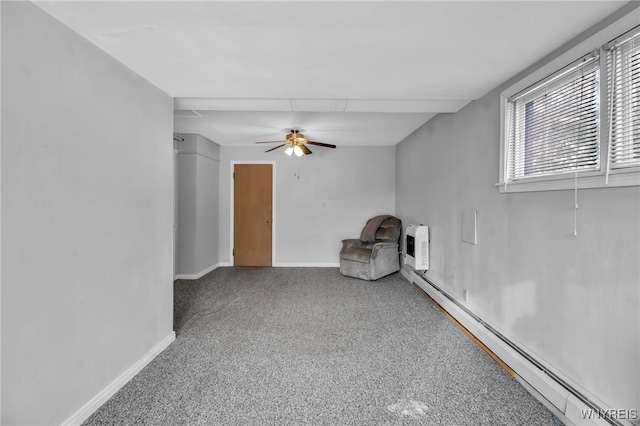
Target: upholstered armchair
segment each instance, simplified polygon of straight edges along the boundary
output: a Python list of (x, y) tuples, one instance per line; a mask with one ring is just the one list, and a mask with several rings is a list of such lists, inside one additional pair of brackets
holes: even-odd
[(398, 218), (387, 215), (370, 218), (362, 231), (359, 239), (346, 239), (342, 241), (342, 248), (340, 252), (340, 271), (342, 275), (368, 280), (375, 280), (400, 270), (399, 246), (398, 242), (401, 232), (401, 222)]

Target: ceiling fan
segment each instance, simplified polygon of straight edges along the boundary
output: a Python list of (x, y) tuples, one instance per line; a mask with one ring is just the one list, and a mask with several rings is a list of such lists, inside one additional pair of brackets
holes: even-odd
[[(284, 152), (290, 157), (294, 152), (299, 157), (303, 155), (308, 155), (313, 153), (306, 145), (314, 145), (329, 148), (336, 148), (336, 145), (312, 141), (308, 140), (305, 136), (296, 129), (292, 129), (286, 136), (284, 143), (280, 145), (270, 149), (264, 152), (269, 152), (284, 146), (288, 145)], [(268, 143), (280, 143), (284, 141), (268, 141), (264, 142), (256, 142), (257, 144)]]

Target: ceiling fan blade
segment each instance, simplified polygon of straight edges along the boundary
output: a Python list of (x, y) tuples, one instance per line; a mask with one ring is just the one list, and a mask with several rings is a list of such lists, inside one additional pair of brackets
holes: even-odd
[(300, 144), (302, 145), (298, 145), (304, 154), (305, 155), (313, 154), (312, 153), (312, 151), (304, 144)]
[(286, 145), (286, 143), (284, 144), (282, 144), (278, 146), (272, 148), (264, 152), (269, 152), (279, 148)]
[(323, 143), (311, 141), (308, 141), (305, 143), (310, 144), (324, 147), (331, 148), (336, 148), (336, 145)]
[(256, 144), (274, 143), (282, 143), (283, 141), (281, 140), (279, 141), (270, 141), (256, 142)]

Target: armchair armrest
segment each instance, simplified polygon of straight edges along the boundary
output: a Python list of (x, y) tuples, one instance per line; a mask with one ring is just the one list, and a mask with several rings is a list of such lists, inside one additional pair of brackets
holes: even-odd
[(342, 241), (342, 247), (341, 252), (346, 249), (357, 248), (362, 248), (364, 247), (364, 243), (363, 243), (358, 239), (345, 239), (343, 240)]
[(380, 242), (373, 245), (372, 258), (376, 258), (379, 252), (383, 252), (387, 253), (391, 252), (395, 254), (399, 254), (399, 244), (395, 243), (387, 242)]

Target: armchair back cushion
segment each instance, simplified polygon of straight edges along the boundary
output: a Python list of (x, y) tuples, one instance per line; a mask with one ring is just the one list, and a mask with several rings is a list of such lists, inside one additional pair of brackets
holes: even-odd
[(401, 232), (401, 220), (395, 217), (390, 216), (387, 220), (383, 221), (376, 232), (375, 236), (376, 242), (387, 242), (398, 243)]

